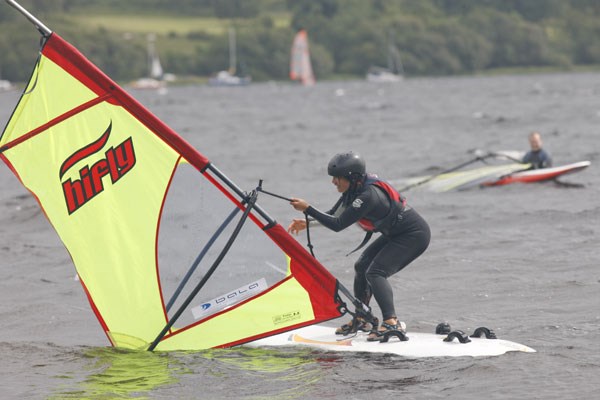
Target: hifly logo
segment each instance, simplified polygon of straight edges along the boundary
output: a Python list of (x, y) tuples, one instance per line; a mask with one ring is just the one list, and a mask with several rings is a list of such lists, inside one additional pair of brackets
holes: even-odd
[(78, 179), (69, 179), (62, 181), (64, 174), (77, 163), (102, 150), (108, 141), (112, 128), (112, 120), (108, 127), (99, 139), (76, 151), (64, 161), (60, 169), (59, 174), (69, 215), (73, 213), (97, 195), (104, 191), (104, 185), (109, 182), (103, 178), (110, 175), (110, 183), (115, 184), (134, 167), (136, 161), (132, 138), (130, 137), (117, 146), (108, 148), (104, 153), (104, 157), (90, 165), (80, 168)]

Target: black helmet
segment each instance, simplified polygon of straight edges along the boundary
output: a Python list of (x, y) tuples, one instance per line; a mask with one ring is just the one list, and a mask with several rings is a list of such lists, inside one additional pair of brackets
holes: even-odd
[(328, 175), (336, 177), (344, 177), (349, 178), (354, 174), (363, 176), (366, 172), (366, 164), (362, 157), (358, 154), (351, 151), (349, 152), (336, 154), (330, 161), (328, 165)]

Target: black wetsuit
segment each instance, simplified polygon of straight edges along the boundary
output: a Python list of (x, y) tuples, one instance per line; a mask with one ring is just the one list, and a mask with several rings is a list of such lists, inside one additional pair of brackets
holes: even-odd
[(552, 166), (552, 161), (550, 156), (544, 149), (540, 149), (536, 151), (531, 151), (527, 152), (523, 158), (523, 163), (530, 163), (534, 169), (547, 168)]
[[(375, 231), (383, 234), (372, 242), (361, 255), (355, 264), (354, 295), (364, 303), (368, 304), (372, 293), (382, 312), (384, 320), (396, 317), (393, 299), (393, 290), (386, 278), (401, 270), (425, 251), (430, 241), (430, 230), (428, 224), (416, 211), (406, 204), (400, 204), (398, 210), (394, 215), (394, 220), (380, 229), (376, 227)], [(373, 222), (380, 221), (390, 215), (391, 208), (396, 206), (387, 191), (376, 185), (368, 184), (364, 187), (352, 193), (346, 191), (330, 211), (324, 213), (312, 207), (307, 208), (306, 213), (328, 228), (337, 232), (342, 230), (362, 219)]]

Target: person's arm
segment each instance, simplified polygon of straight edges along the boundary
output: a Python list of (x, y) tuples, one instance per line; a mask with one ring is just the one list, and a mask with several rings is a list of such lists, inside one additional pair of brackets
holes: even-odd
[(552, 167), (552, 159), (548, 152), (547, 152), (544, 150), (543, 149), (544, 154), (544, 158), (542, 162), (542, 168), (547, 168)]
[(341, 205), (343, 201), (344, 197), (343, 194), (336, 202), (330, 210), (326, 212), (326, 214), (333, 215), (334, 215)]
[[(299, 219), (294, 218), (288, 227), (287, 232), (297, 235), (303, 230), (307, 228), (307, 223), (317, 226), (322, 225), (316, 219), (307, 215), (305, 218)], [(332, 210), (327, 211), (326, 214), (333, 215), (339, 208), (343, 201), (343, 195), (337, 201), (331, 209)], [(298, 200), (303, 203), (305, 203), (305, 206), (308, 207), (308, 203), (300, 199), (295, 199), (292, 203), (293, 206), (294, 203), (298, 204)], [(294, 207), (300, 211), (303, 211), (303, 207), (298, 207), (294, 206)]]
[(368, 213), (372, 204), (370, 200), (370, 190), (367, 190), (362, 193), (353, 201), (352, 205), (348, 207), (338, 216), (327, 214), (309, 205), (305, 212), (326, 227), (336, 232), (340, 231), (355, 223)]

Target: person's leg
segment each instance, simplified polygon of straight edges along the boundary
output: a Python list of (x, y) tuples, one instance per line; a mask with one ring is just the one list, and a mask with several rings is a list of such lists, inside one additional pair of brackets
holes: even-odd
[(353, 288), (355, 297), (367, 305), (369, 304), (372, 293), (372, 291), (367, 280), (366, 273), (374, 258), (386, 245), (390, 241), (386, 237), (380, 236), (368, 246), (355, 263), (354, 267), (355, 271), (354, 284)]
[[(368, 246), (358, 259), (354, 266), (355, 270), (354, 285), (354, 296), (368, 306), (371, 296), (371, 290), (367, 281), (365, 274), (373, 258), (388, 241), (385, 237), (379, 237)], [(358, 321), (352, 320), (336, 329), (336, 334), (345, 335), (356, 332), (356, 330), (369, 331), (373, 327), (364, 320)]]
[(424, 252), (428, 245), (429, 241), (429, 235), (418, 231), (417, 233), (396, 237), (390, 240), (380, 250), (374, 258), (365, 273), (365, 277), (378, 304), (381, 310), (384, 321), (395, 319), (397, 317), (394, 305), (393, 294), (393, 290), (387, 278), (396, 273), (405, 267)]

